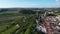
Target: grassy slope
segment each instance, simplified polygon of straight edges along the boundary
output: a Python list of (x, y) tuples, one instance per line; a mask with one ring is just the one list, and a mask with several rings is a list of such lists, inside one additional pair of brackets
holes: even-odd
[(1, 34), (9, 34), (16, 29), (17, 29), (16, 26), (14, 26), (4, 32), (0, 33)]
[[(29, 25), (31, 27), (29, 24), (27, 26), (27, 23), (30, 21), (27, 21), (31, 19), (27, 19), (31, 16), (33, 15), (26, 15), (14, 13), (3, 13), (5, 14), (0, 14), (1, 17), (0, 18), (2, 18), (13, 16), (17, 16), (17, 19), (15, 21), (11, 22), (10, 21), (0, 24), (0, 34), (11, 34), (12, 32), (16, 33), (17, 32), (13, 32), (17, 29), (16, 26), (9, 26), (14, 23), (19, 23), (20, 26), (27, 29), (26, 31), (29, 29), (27, 28), (28, 26)], [(25, 23), (20, 20), (21, 18), (19, 17), (23, 17), (24, 16), (27, 18)], [(18, 31), (18, 30), (17, 30), (19, 33), (17, 34), (21, 33), (22, 34), (23, 34), (23, 31), (20, 30)], [(7, 29), (6, 28), (7, 26), (11, 27)], [(31, 20), (30, 23), (32, 23)], [(21, 29), (23, 30), (22, 27)], [(23, 27), (24, 25), (25, 27)], [(8, 16), (7, 17), (7, 15), (8, 15)], [(9, 16), (9, 15), (10, 15), (11, 16)], [(6, 29), (6, 30), (5, 31), (5, 29)], [(2, 32), (1, 33), (1, 31), (2, 31)], [(22, 31), (20, 32), (19, 31)], [(24, 33), (25, 33), (25, 32), (24, 31)], [(25, 25), (26, 25), (26, 26), (25, 26)]]

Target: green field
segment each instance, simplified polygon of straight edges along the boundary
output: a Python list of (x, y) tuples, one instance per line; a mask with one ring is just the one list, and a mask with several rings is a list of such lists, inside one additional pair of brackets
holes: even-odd
[[(15, 17), (17, 17), (13, 20), (9, 21), (10, 20), (5, 21), (0, 24), (0, 34), (33, 34), (34, 32), (33, 31), (36, 25), (36, 23), (34, 21), (36, 16), (34, 15), (36, 14), (27, 14), (15, 13), (3, 13), (1, 14), (0, 15), (0, 19), (2, 19), (12, 17), (10, 18)], [(19, 27), (17, 28), (16, 24), (17, 25), (18, 23)]]

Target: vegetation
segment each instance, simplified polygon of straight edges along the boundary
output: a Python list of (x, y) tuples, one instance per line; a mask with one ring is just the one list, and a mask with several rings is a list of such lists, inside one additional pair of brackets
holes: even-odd
[[(12, 18), (13, 18), (15, 19), (13, 20), (7, 20), (0, 23), (0, 34), (42, 34), (37, 32), (38, 31), (34, 31), (34, 30), (36, 26), (35, 20), (36, 16), (35, 13), (37, 12), (30, 10), (24, 10), (26, 9), (19, 11), (17, 14), (16, 10), (14, 13), (14, 10), (12, 14), (12, 11), (8, 13), (9, 12), (3, 12), (8, 10), (1, 10), (0, 15), (0, 21), (4, 19), (7, 19), (11, 17)], [(15, 18), (13, 17), (17, 17)], [(17, 27), (17, 25), (18, 25), (18, 26)]]
[[(31, 33), (33, 30), (36, 24), (34, 24), (35, 17), (32, 17), (36, 15), (34, 14), (28, 14), (16, 13), (2, 13), (4, 14), (0, 14), (1, 17), (0, 18), (4, 19), (3, 18), (11, 17), (11, 18), (16, 16), (15, 20), (7, 21), (2, 22), (0, 25), (0, 34), (31, 34)], [(16, 24), (17, 25), (18, 23), (19, 27), (17, 28)]]
[(37, 13), (32, 10), (23, 9), (25, 10), (21, 10), (20, 13), (27, 14), (34, 14)]

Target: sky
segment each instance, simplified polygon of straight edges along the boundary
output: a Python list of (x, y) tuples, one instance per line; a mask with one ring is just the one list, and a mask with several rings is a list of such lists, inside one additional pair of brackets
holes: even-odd
[(56, 7), (60, 7), (60, 0), (0, 0), (0, 8), (15, 8), (13, 7), (18, 8), (16, 7), (21, 8), (51, 8)]

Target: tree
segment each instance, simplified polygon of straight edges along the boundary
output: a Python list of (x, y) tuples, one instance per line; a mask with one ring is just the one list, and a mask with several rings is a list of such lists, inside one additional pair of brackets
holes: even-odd
[(0, 12), (8, 11), (8, 9), (1, 9)]
[(24, 10), (26, 9), (22, 10), (21, 9), (20, 13), (27, 14), (35, 14), (35, 12), (31, 10), (26, 10), (28, 9)]

